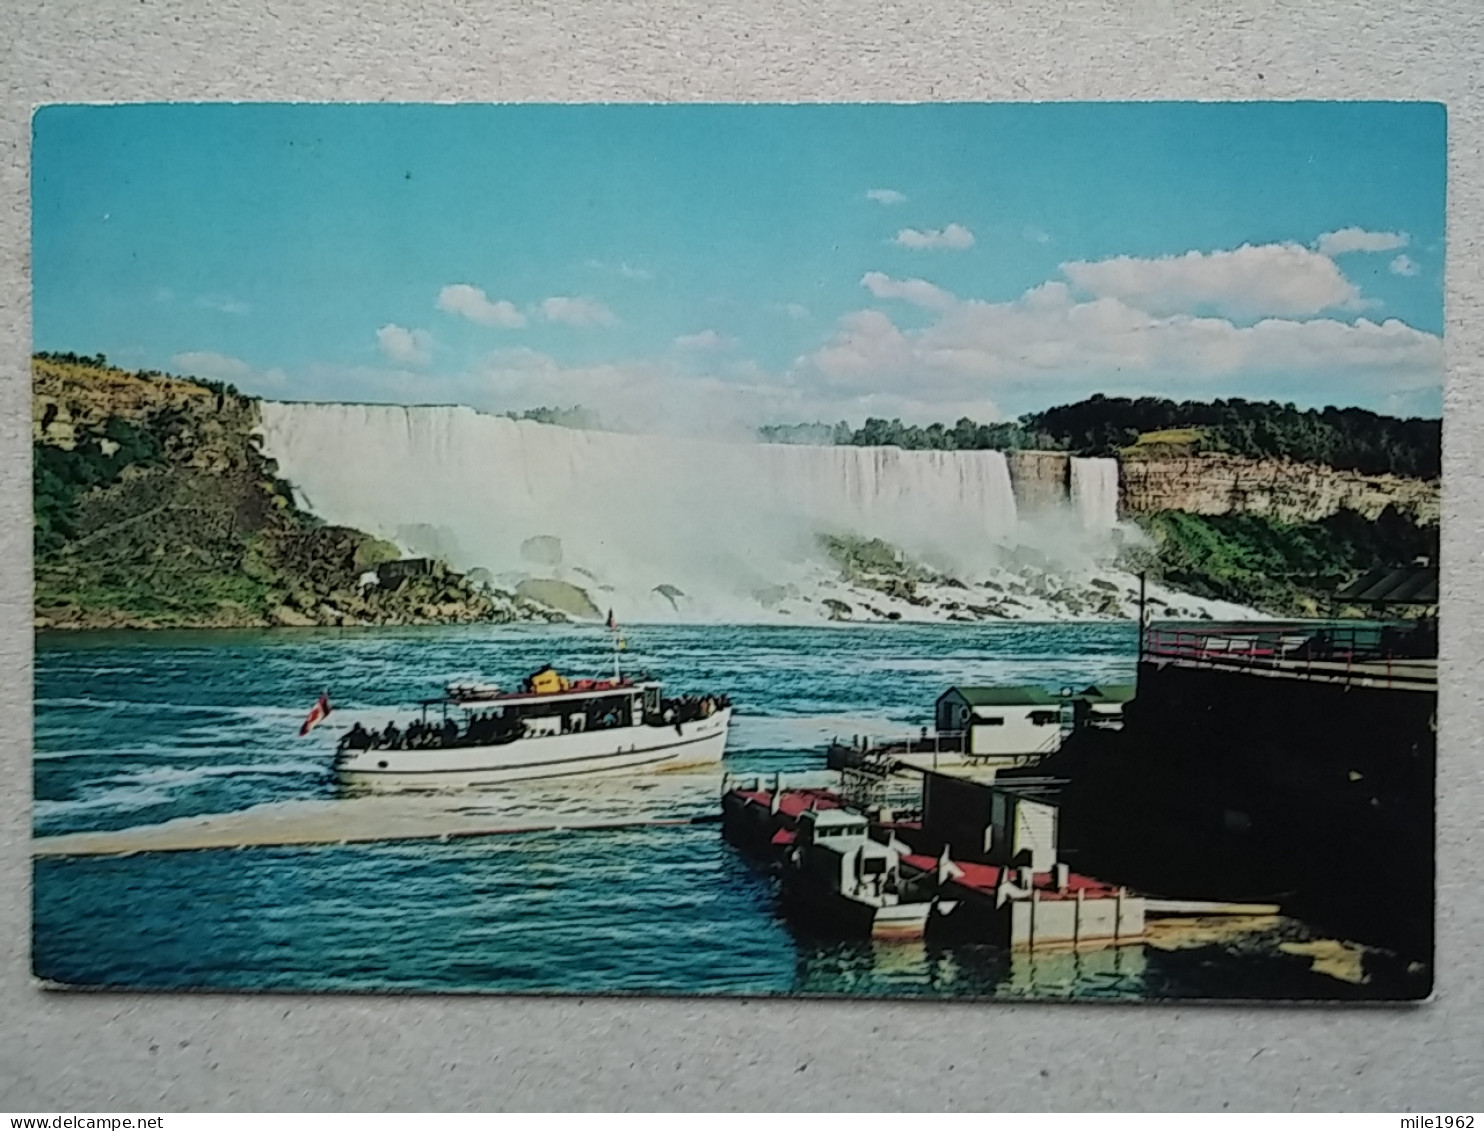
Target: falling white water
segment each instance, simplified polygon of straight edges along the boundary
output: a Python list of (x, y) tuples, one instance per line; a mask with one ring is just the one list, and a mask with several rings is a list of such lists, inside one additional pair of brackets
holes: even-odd
[(1116, 525), (1118, 518), (1119, 488), (1119, 465), (1114, 458), (1083, 458), (1073, 457), (1070, 462), (1070, 499), (1084, 529), (1090, 531), (1108, 531)]
[[(468, 408), (262, 403), (263, 446), (308, 509), (330, 522), (352, 526), (399, 543), (410, 553), (441, 555), (463, 570), (481, 566), (507, 581), (525, 573), (561, 576), (592, 591), (595, 602), (638, 617), (673, 612), (655, 586), (670, 585), (684, 593), (693, 613), (717, 618), (756, 608), (758, 591), (797, 581), (819, 556), (814, 537), (820, 532), (880, 537), (914, 556), (970, 567), (989, 559), (995, 547), (1015, 542), (1016, 506), (1004, 455), (993, 451), (948, 452), (841, 446), (728, 444), (561, 428), (482, 414)], [(560, 559), (533, 564), (521, 545), (537, 535), (560, 539)]]

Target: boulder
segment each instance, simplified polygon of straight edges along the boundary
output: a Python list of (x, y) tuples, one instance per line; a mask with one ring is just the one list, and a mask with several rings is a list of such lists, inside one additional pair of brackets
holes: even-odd
[(515, 590), (517, 597), (545, 606), (562, 614), (584, 620), (602, 620), (603, 616), (586, 591), (568, 582), (551, 579), (528, 578), (517, 585)]
[(400, 550), (392, 543), (371, 537), (367, 537), (356, 546), (353, 554), (352, 567), (356, 573), (363, 573), (383, 563), (398, 560), (401, 556)]
[(829, 610), (830, 615), (829, 619), (836, 621), (850, 619), (853, 612), (852, 607), (846, 602), (833, 598), (824, 598), (821, 603)]
[(286, 605), (279, 605), (270, 612), (270, 619), (273, 624), (284, 627), (312, 627), (318, 624), (317, 620), (301, 612)]

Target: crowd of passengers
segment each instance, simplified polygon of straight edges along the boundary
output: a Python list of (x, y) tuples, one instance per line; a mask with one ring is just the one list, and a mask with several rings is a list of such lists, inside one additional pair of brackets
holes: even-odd
[(413, 749), (438, 748), (477, 744), (491, 741), (496, 735), (495, 727), (489, 724), (503, 722), (490, 716), (472, 716), (466, 728), (461, 729), (451, 718), (435, 724), (416, 719), (403, 730), (390, 720), (383, 730), (368, 730), (358, 722), (339, 739), (339, 750)]
[(707, 717), (730, 706), (730, 699), (726, 695), (707, 696), (685, 696), (661, 701), (660, 717), (665, 723), (678, 724)]
[[(488, 712), (472, 714), (462, 729), (452, 718), (437, 722), (413, 721), (403, 730), (390, 720), (383, 730), (368, 730), (357, 721), (339, 740), (338, 749), (344, 751), (429, 749), (489, 744), (512, 739), (525, 730), (520, 718)], [(662, 700), (659, 714), (646, 720), (652, 724), (664, 723), (679, 726), (683, 723), (707, 717), (730, 706), (729, 697), (707, 695)], [(604, 729), (627, 724), (627, 710), (612, 706), (605, 710), (590, 709), (584, 720), (585, 729)]]

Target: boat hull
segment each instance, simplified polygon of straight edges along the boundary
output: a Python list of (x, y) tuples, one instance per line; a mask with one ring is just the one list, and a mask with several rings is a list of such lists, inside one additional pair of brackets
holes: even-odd
[(815, 929), (837, 937), (885, 940), (923, 939), (933, 906), (932, 901), (880, 904), (848, 897), (838, 892), (807, 884), (790, 884), (785, 880), (785, 910), (793, 917)]
[(637, 726), (520, 739), (498, 745), (402, 750), (361, 751), (337, 756), (336, 773), (343, 783), (375, 789), (442, 789), (540, 779), (673, 770), (718, 763), (723, 756), (730, 718), (729, 708), (710, 716), (670, 726)]

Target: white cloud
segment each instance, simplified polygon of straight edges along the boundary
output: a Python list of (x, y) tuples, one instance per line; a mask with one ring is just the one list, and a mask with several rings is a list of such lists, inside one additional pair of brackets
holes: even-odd
[(580, 297), (555, 296), (543, 300), (539, 306), (540, 313), (547, 321), (585, 327), (615, 325), (618, 320), (608, 308), (596, 300)]
[(607, 428), (645, 432), (706, 433), (751, 437), (751, 426), (766, 419), (802, 419), (812, 406), (801, 404), (797, 393), (778, 381), (744, 366), (717, 373), (690, 373), (669, 362), (639, 359), (570, 367), (533, 350), (502, 350), (491, 355), (473, 376), (480, 385), (466, 399), (493, 411), (520, 410), (540, 404), (577, 404), (596, 412)]
[(789, 303), (782, 306), (782, 310), (791, 318), (797, 320), (807, 320), (812, 316), (810, 310), (805, 305), (798, 303)]
[(1440, 384), (1430, 384), (1415, 388), (1399, 390), (1386, 396), (1379, 409), (1386, 414), (1404, 418), (1413, 417), (1424, 417), (1436, 419), (1443, 415), (1443, 391)]
[(1153, 314), (1112, 297), (1079, 302), (1065, 283), (1048, 282), (1007, 303), (960, 302), (923, 330), (902, 331), (881, 311), (859, 311), (842, 318), (833, 341), (794, 364), (800, 381), (815, 375), (840, 395), (870, 391), (908, 393), (923, 401), (962, 402), (1012, 382), (1042, 384), (1070, 379), (1108, 383), (1150, 379), (1189, 385), (1224, 378), (1223, 392), (1243, 378), (1276, 374), (1302, 381), (1332, 377), (1348, 385), (1364, 381), (1384, 390), (1425, 386), (1441, 380), (1441, 340), (1399, 322), (1265, 319), (1244, 327), (1222, 318)]
[(906, 195), (894, 189), (882, 188), (875, 188), (867, 191), (865, 195), (869, 199), (884, 205), (891, 205), (905, 203), (908, 199)]
[(601, 271), (615, 273), (625, 278), (637, 281), (647, 281), (653, 278), (653, 273), (646, 269), (630, 265), (627, 261), (614, 264), (595, 259), (588, 259), (585, 264), (590, 268)]
[(236, 316), (244, 316), (250, 313), (251, 307), (247, 303), (228, 296), (218, 295), (202, 295), (195, 300), (196, 307)]
[(1022, 228), (1021, 234), (1023, 238), (1029, 241), (1041, 244), (1046, 244), (1051, 242), (1052, 238), (1049, 233), (1033, 225), (1028, 225)]
[(174, 355), (172, 363), (186, 371), (188, 375), (218, 380), (238, 380), (251, 374), (254, 368), (243, 360), (211, 351), (187, 351)]
[(1383, 252), (1407, 246), (1410, 237), (1405, 233), (1395, 232), (1373, 232), (1357, 227), (1349, 227), (1321, 234), (1315, 245), (1320, 254), (1330, 256), (1359, 252)]
[(1389, 263), (1389, 271), (1393, 274), (1405, 277), (1417, 276), (1419, 270), (1418, 264), (1412, 258), (1405, 254), (1399, 254)]
[(904, 228), (898, 232), (894, 242), (899, 245), (913, 250), (930, 250), (934, 249), (965, 250), (975, 243), (973, 233), (965, 226), (955, 223), (951, 223), (941, 230)]
[(1153, 258), (1118, 257), (1094, 262), (1076, 261), (1062, 264), (1062, 272), (1081, 290), (1099, 298), (1112, 298), (1157, 315), (1208, 308), (1229, 317), (1304, 316), (1335, 309), (1356, 310), (1365, 306), (1359, 292), (1328, 256), (1296, 244), (1244, 245), (1236, 249), (1210, 252), (1191, 251), (1182, 255)]
[(679, 336), (674, 339), (674, 344), (681, 349), (710, 350), (723, 348), (733, 344), (732, 340), (720, 334), (713, 329), (707, 329), (697, 333)]
[(280, 367), (261, 370), (243, 360), (213, 351), (187, 351), (173, 355), (172, 364), (186, 376), (232, 383), (251, 393), (271, 393), (287, 385), (287, 376)]
[(433, 340), (432, 335), (425, 330), (405, 328), (395, 324), (387, 324), (376, 332), (378, 345), (382, 353), (393, 362), (409, 365), (426, 365), (431, 359)]
[(880, 272), (868, 272), (860, 282), (877, 298), (902, 300), (929, 310), (945, 310), (953, 306), (958, 300), (949, 292), (920, 278), (902, 280), (894, 279)]
[(464, 317), (482, 325), (506, 328), (518, 328), (526, 325), (526, 316), (513, 304), (506, 300), (490, 300), (483, 289), (467, 284), (454, 284), (443, 287), (440, 291), (436, 303), (438, 309)]

